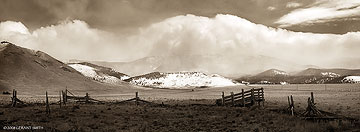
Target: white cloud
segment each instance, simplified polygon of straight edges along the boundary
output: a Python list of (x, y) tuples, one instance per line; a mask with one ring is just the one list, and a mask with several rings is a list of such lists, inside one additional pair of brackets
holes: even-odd
[(331, 21), (335, 19), (344, 18), (349, 17), (360, 16), (360, 1), (356, 0), (343, 0), (339, 1), (333, 0), (320, 0), (305, 8), (297, 9), (283, 16), (278, 20), (274, 23), (280, 24), (280, 27), (287, 27), (292, 25), (303, 24), (307, 24), (323, 22)]
[[(340, 66), (336, 62), (343, 61), (350, 57), (359, 59), (358, 51), (360, 51), (360, 32), (353, 32), (342, 35), (328, 34), (321, 34), (294, 32), (282, 29), (273, 28), (258, 24), (255, 24), (245, 19), (230, 15), (218, 15), (213, 18), (203, 17), (191, 15), (173, 17), (140, 29), (139, 33), (131, 36), (125, 36), (117, 35), (92, 28), (83, 21), (76, 20), (63, 22), (57, 25), (40, 28), (30, 33), (23, 34), (26, 28), (21, 28), (14, 30), (6, 30), (13, 27), (23, 27), (21, 26), (13, 26), (1, 28), (0, 33), (0, 39), (9, 41), (22, 46), (43, 51), (55, 57), (63, 60), (70, 59), (102, 60), (113, 61), (117, 61), (125, 58), (132, 59), (148, 56), (171, 56), (198, 55), (223, 55), (222, 59), (226, 59), (226, 68), (230, 67), (238, 71), (247, 69), (238, 69), (238, 65), (235, 61), (244, 59), (247, 56), (268, 56), (291, 61), (305, 65), (311, 64), (326, 67)], [(10, 34), (10, 32), (19, 31), (19, 34)], [(255, 60), (261, 62), (265, 60)]]
[(288, 8), (296, 8), (302, 6), (302, 4), (301, 3), (293, 2), (288, 2), (286, 6)]
[(13, 22), (11, 21), (1, 22), (0, 35), (0, 40), (6, 40), (21, 46), (32, 49), (44, 51), (49, 54), (59, 59), (66, 61), (70, 59), (98, 60), (114, 60), (112, 61), (127, 59), (131, 59), (138, 58), (141, 53), (134, 56), (127, 55), (137, 49), (133, 48), (128, 48), (129, 45), (123, 42), (124, 40), (121, 36), (117, 36), (111, 33), (92, 28), (84, 21), (76, 20), (71, 21), (67, 20), (55, 25), (44, 27), (37, 29), (30, 33), (26, 27), (20, 22)]
[(6, 21), (5, 22), (1, 22), (0, 25), (0, 33), (1, 35), (5, 35), (5, 33), (11, 33), (9, 34), (16, 33), (25, 34), (29, 34), (29, 32), (27, 28), (20, 22)]
[(266, 9), (271, 11), (276, 10), (276, 7), (270, 6)]
[(360, 41), (360, 33), (356, 32), (343, 35), (305, 33), (295, 32), (267, 27), (263, 25), (253, 23), (244, 19), (230, 15), (218, 15), (214, 18), (201, 17), (190, 15), (180, 16), (167, 19), (159, 23), (154, 24), (150, 27), (143, 30), (139, 37), (145, 40), (147, 44), (151, 45), (151, 50), (150, 54), (155, 55), (173, 54), (177, 55), (198, 54), (225, 54), (229, 56), (256, 55), (262, 55), (274, 57), (286, 60), (292, 60), (299, 64), (312, 64), (322, 66), (329, 66), (329, 64), (334, 62), (338, 59), (349, 56), (353, 56), (357, 57), (357, 50), (360, 50), (360, 45), (356, 44)]

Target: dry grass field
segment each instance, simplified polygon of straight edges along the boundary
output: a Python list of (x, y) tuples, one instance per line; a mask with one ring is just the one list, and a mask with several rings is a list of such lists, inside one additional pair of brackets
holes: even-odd
[[(54, 104), (50, 105), (51, 113), (48, 117), (45, 113), (45, 106), (37, 103), (42, 103), (46, 100), (44, 95), (21, 95), (21, 91), (18, 91), (18, 98), (26, 102), (33, 102), (23, 107), (15, 108), (9, 107), (10, 101), (10, 95), (1, 95), (0, 126), (42, 126), (44, 130), (77, 131), (360, 131), (360, 124), (351, 124), (345, 121), (339, 122), (334, 121), (330, 122), (314, 122), (306, 121), (296, 117), (291, 116), (283, 111), (287, 106), (287, 96), (293, 95), (295, 104), (295, 112), (300, 113), (304, 111), (307, 105), (307, 98), (310, 97), (310, 92), (314, 92), (315, 102), (318, 109), (345, 116), (360, 119), (360, 84), (335, 84), (333, 85), (268, 85), (207, 88), (184, 90), (155, 89), (135, 87), (119, 91), (113, 90), (103, 94), (95, 94), (97, 91), (89, 91), (90, 97), (108, 102), (104, 104), (80, 104), (72, 103), (64, 106), (60, 109), (58, 104)], [(254, 107), (248, 108), (215, 106), (215, 99), (220, 98), (223, 90), (227, 96), (231, 92), (237, 93), (244, 89), (251, 89), (251, 87), (263, 87), (265, 94), (265, 107)], [(117, 104), (114, 102), (135, 97), (135, 92), (139, 92), (139, 96), (141, 99), (153, 102), (160, 105), (153, 105), (141, 104), (137, 106), (133, 103)], [(59, 100), (59, 96), (53, 93), (50, 97), (50, 102), (54, 103)], [(72, 91), (75, 95), (84, 96), (86, 91)]]

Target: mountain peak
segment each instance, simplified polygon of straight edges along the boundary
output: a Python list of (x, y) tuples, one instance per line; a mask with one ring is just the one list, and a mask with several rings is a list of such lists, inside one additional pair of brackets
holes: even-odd
[(278, 75), (282, 76), (285, 76), (290, 75), (286, 72), (281, 70), (275, 69), (271, 69), (267, 70), (256, 75), (259, 76), (280, 76)]

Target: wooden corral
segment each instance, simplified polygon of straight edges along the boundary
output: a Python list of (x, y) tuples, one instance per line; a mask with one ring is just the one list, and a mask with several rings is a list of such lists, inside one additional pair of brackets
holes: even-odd
[(259, 106), (262, 101), (262, 105), (264, 105), (264, 100), (265, 102), (264, 96), (264, 92), (263, 88), (253, 88), (247, 91), (244, 91), (244, 89), (242, 89), (242, 92), (234, 94), (232, 91), (229, 96), (225, 96), (223, 91), (222, 94), (222, 98), (216, 100), (216, 104), (219, 105), (224, 106), (228, 105), (233, 106), (243, 106), (241, 107), (249, 106), (253, 106), (257, 101)]

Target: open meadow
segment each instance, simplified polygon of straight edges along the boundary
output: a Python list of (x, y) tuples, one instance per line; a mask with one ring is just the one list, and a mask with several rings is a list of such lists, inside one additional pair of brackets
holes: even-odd
[[(17, 108), (10, 108), (11, 100), (11, 95), (1, 95), (0, 126), (16, 125), (31, 126), (41, 126), (48, 130), (53, 130), (66, 131), (70, 130), (91, 131), (360, 131), (359, 124), (352, 124), (346, 121), (340, 122), (314, 122), (306, 121), (290, 115), (283, 111), (288, 107), (287, 96), (294, 96), (295, 108), (295, 112), (300, 113), (304, 112), (307, 106), (307, 98), (310, 97), (310, 92), (314, 93), (315, 102), (318, 109), (340, 115), (360, 119), (360, 84), (300, 84), (298, 85), (260, 85), (207, 88), (185, 89), (157, 89), (137, 87), (126, 89), (116, 93), (116, 90), (110, 90), (109, 93), (99, 94), (95, 94), (96, 91), (73, 91), (69, 88), (67, 89), (77, 96), (83, 96), (88, 92), (90, 97), (102, 101), (107, 101), (103, 104), (85, 104), (71, 103), (61, 107), (55, 102), (59, 101), (59, 95), (51, 94), (49, 95), (51, 114), (46, 116), (45, 111), (45, 95), (21, 95), (21, 91), (18, 91), (18, 98), (28, 104)], [(265, 107), (260, 107), (256, 106), (252, 107), (244, 107), (215, 106), (215, 99), (220, 99), (223, 90), (227, 96), (231, 92), (238, 93), (243, 89), (248, 90), (254, 87), (263, 87), (265, 95)], [(137, 106), (132, 102), (118, 104), (116, 102), (136, 97), (134, 92), (139, 92), (139, 98), (154, 103), (150, 104), (141, 104)]]

